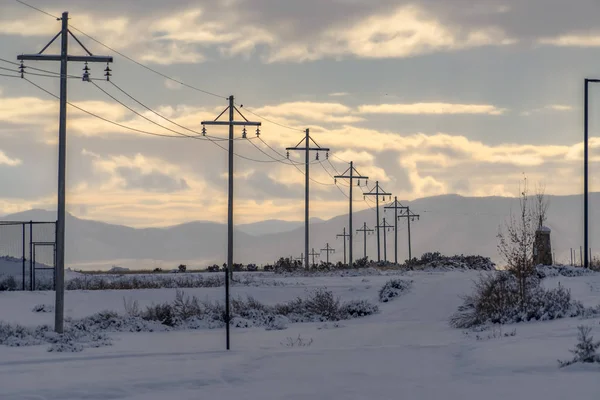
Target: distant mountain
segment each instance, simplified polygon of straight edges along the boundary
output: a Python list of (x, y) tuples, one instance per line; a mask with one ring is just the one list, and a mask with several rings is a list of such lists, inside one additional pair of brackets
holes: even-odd
[[(225, 224), (206, 222), (194, 222), (163, 228), (148, 228), (140, 229), (77, 218), (69, 214), (67, 220), (67, 265), (76, 268), (110, 268), (115, 265), (132, 269), (161, 267), (174, 268), (180, 263), (188, 264), (188, 268), (204, 267), (213, 263), (222, 264), (226, 258), (227, 228)], [(412, 255), (417, 256), (429, 251), (439, 251), (445, 254), (479, 254), (499, 261), (496, 236), (501, 225), (513, 210), (518, 210), (518, 199), (499, 197), (465, 197), (454, 195), (447, 195), (402, 202), (421, 218), (411, 223)], [(234, 260), (246, 263), (270, 263), (282, 256), (299, 257), (304, 250), (304, 232), (302, 222), (276, 221), (265, 221), (257, 223), (236, 226)], [(582, 196), (549, 196), (550, 203), (548, 225), (552, 230), (552, 244), (558, 260), (567, 263), (570, 257), (570, 248), (575, 248), (579, 259), (579, 247), (582, 243)], [(311, 247), (318, 251), (328, 243), (337, 250), (331, 257), (334, 262), (343, 259), (343, 242), (336, 237), (349, 222), (346, 214), (324, 221), (316, 221), (311, 224)], [(0, 255), (12, 255), (20, 249), (21, 233), (0, 227)], [(594, 192), (590, 195), (591, 245), (593, 252), (600, 250), (600, 235), (595, 233), (595, 222), (600, 218), (600, 194)], [(6, 216), (1, 220), (55, 220), (55, 212), (32, 210)], [(398, 259), (402, 261), (408, 257), (406, 218), (399, 221), (398, 238)], [(354, 230), (358, 229), (365, 221), (371, 229), (375, 224), (375, 212), (371, 209), (354, 213)], [(354, 232), (354, 258), (363, 257), (363, 236)], [(376, 235), (367, 236), (367, 253), (372, 258), (377, 259)], [(388, 259), (394, 260), (394, 231), (386, 231)], [(393, 224), (394, 214), (381, 208), (380, 216)], [(381, 233), (381, 258), (383, 258), (383, 230)]]
[[(280, 233), (292, 231), (304, 226), (304, 221), (294, 221), (272, 220), (267, 220), (254, 223), (237, 225), (236, 230), (253, 236), (257, 236)], [(311, 218), (310, 221), (311, 225), (312, 225), (324, 222), (324, 220), (317, 218)]]

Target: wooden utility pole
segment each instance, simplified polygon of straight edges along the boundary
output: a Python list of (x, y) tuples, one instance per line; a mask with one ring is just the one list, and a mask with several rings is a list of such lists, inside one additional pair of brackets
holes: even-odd
[(373, 229), (368, 229), (365, 221), (363, 227), (363, 228), (357, 230), (357, 232), (362, 232), (364, 237), (364, 257), (367, 258), (367, 235), (374, 231)]
[[(349, 267), (352, 267), (353, 263), (353, 235), (352, 237), (353, 229), (353, 183), (354, 179), (358, 180), (357, 186), (360, 186), (360, 179), (364, 179), (366, 183), (369, 176), (364, 176), (359, 173), (354, 167), (353, 163), (351, 160), (349, 168), (340, 175), (336, 175), (334, 178), (335, 180), (340, 179), (349, 179), (349, 230), (350, 234), (349, 239)], [(345, 258), (345, 251), (344, 256)]]
[(398, 218), (405, 218), (407, 219), (408, 237), (408, 242), (409, 260), (413, 259), (412, 258), (411, 243), (411, 226), (410, 222), (415, 221), (415, 217), (418, 221), (420, 219), (420, 215), (412, 213), (409, 206), (407, 206), (406, 208), (405, 206), (405, 211), (402, 215), (398, 215)]
[(314, 248), (313, 248), (311, 253), (309, 253), (309, 256), (312, 256), (312, 265), (314, 269), (315, 265), (315, 256), (318, 257), (320, 256), (320, 253), (315, 252)]
[(394, 260), (395, 264), (398, 264), (398, 228), (397, 224), (398, 220), (398, 210), (404, 210), (408, 208), (403, 206), (397, 199), (395, 195), (393, 203), (389, 205), (384, 207), (384, 213), (388, 209), (394, 209), (394, 229), (395, 233), (394, 248)]
[(326, 263), (329, 264), (329, 254), (331, 253), (335, 253), (335, 249), (331, 248), (328, 242), (326, 245), (326, 248), (322, 249), (321, 248), (321, 252), (325, 251), (326, 253)]
[(347, 237), (351, 239), (352, 235), (350, 233), (348, 234), (346, 233), (346, 229), (344, 226), (343, 231), (343, 233), (341, 234), (336, 235), (337, 238), (342, 237), (343, 243), (343, 257), (344, 263), (346, 266), (346, 239)]
[(384, 261), (387, 262), (387, 248), (386, 231), (388, 231), (391, 227), (393, 230), (394, 226), (386, 222), (386, 218), (384, 216), (382, 225), (375, 226), (377, 230), (382, 229), (383, 229), (384, 243)]
[[(67, 93), (68, 61), (85, 62), (83, 81), (90, 81), (88, 63), (113, 63), (113, 57), (107, 56), (94, 56), (68, 28), (68, 12), (63, 12), (60, 20), (62, 24), (61, 30), (39, 53), (22, 55), (16, 58), (21, 61), (21, 69), (22, 77), (25, 67), (22, 61), (60, 61), (60, 104), (58, 153), (58, 173), (56, 247), (55, 294), (55, 331), (63, 334), (64, 326), (64, 283), (65, 261), (65, 227), (66, 205), (66, 171), (67, 109)], [(73, 38), (87, 54), (83, 56), (68, 55), (69, 35)], [(61, 55), (42, 54), (58, 37), (61, 37)], [(107, 65), (107, 78), (110, 70)]]
[[(226, 349), (230, 350), (230, 313), (229, 294), (230, 278), (233, 272), (233, 250), (234, 246), (233, 239), (233, 212), (234, 168), (234, 126), (244, 126), (244, 131), (246, 126), (257, 126), (257, 135), (262, 122), (251, 122), (235, 107), (234, 98), (232, 94), (228, 99), (229, 105), (212, 121), (202, 121), (203, 128), (202, 133), (206, 135), (206, 126), (228, 126), (229, 130), (228, 167), (228, 235), (227, 258), (227, 267), (225, 271), (225, 278), (226, 316)], [(228, 121), (219, 121), (218, 119), (229, 110), (229, 117)], [(234, 121), (236, 111), (243, 119), (243, 121)]]
[[(379, 197), (382, 197), (385, 202), (385, 196), (391, 196), (391, 194), (384, 191), (380, 186), (377, 180), (375, 187), (368, 192), (362, 194), (365, 196), (376, 196), (376, 226), (379, 226), (380, 222), (379, 215)], [(380, 236), (379, 229), (375, 229), (377, 230), (377, 244), (378, 262), (382, 261), (381, 260), (380, 247)]]
[[(310, 199), (309, 197), (310, 167), (309, 169), (310, 164), (309, 155), (310, 151), (322, 151), (329, 152), (331, 149), (321, 147), (314, 141), (310, 135), (308, 127), (305, 131), (305, 137), (295, 146), (286, 148), (288, 157), (289, 159), (289, 151), (305, 151), (305, 244), (304, 248), (305, 260), (305, 268), (308, 269), (309, 265), (309, 203)], [(315, 147), (311, 147), (311, 142), (313, 143)], [(300, 145), (304, 142), (304, 146)], [(318, 158), (318, 152), (317, 154), (317, 160)]]

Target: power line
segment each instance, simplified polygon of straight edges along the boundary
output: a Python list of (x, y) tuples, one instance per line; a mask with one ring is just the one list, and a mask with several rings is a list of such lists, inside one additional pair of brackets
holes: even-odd
[(20, 79), (21, 77), (16, 75), (0, 74), (0, 76), (5, 77), (18, 78)]
[(255, 112), (247, 108), (243, 108), (251, 114), (266, 121), (270, 123), (287, 129), (296, 131), (300, 132), (304, 132), (304, 130), (297, 128), (291, 127), (287, 125), (280, 123), (276, 122), (258, 114)]
[[(151, 132), (135, 128), (110, 120), (99, 115), (84, 109), (68, 101), (67, 104), (74, 108), (91, 116), (99, 119), (103, 121), (114, 125), (119, 127), (133, 131), (143, 134), (154, 136), (174, 138), (184, 138), (183, 136), (175, 135), (170, 135)], [(27, 78), (22, 78), (31, 84), (54, 98), (59, 99), (59, 96), (58, 96), (37, 84), (33, 82)]]
[(31, 5), (24, 2), (20, 0), (15, 0), (19, 3), (35, 10), (39, 12), (49, 16), (58, 20), (60, 19), (60, 18), (45, 11)]

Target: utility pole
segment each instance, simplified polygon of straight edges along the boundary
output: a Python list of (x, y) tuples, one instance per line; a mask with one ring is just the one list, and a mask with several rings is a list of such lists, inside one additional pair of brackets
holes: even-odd
[[(309, 155), (310, 151), (317, 151), (316, 159), (319, 160), (319, 151), (329, 152), (330, 148), (323, 148), (317, 144), (311, 136), (308, 127), (305, 131), (305, 138), (300, 141), (296, 146), (286, 148), (288, 159), (289, 157), (289, 151), (305, 151), (305, 247), (305, 268), (309, 269), (309, 190), (309, 183), (310, 179), (309, 172), (310, 172), (309, 165), (310, 167)], [(311, 141), (316, 147), (310, 147)], [(304, 140), (304, 147), (300, 146)], [(326, 157), (328, 157), (328, 153), (326, 153)]]
[(353, 263), (353, 235), (352, 237), (353, 229), (353, 180), (356, 179), (358, 180), (357, 186), (360, 186), (360, 179), (364, 179), (367, 184), (368, 176), (363, 176), (355, 169), (352, 161), (351, 160), (349, 168), (340, 175), (336, 175), (334, 178), (337, 182), (337, 179), (349, 179), (349, 230), (350, 234), (349, 239), (349, 267), (352, 267)]
[(329, 264), (329, 254), (331, 253), (335, 253), (335, 249), (331, 248), (328, 242), (326, 245), (326, 248), (322, 249), (321, 248), (321, 252), (325, 251), (326, 253), (326, 263)]
[(341, 234), (336, 235), (336, 238), (342, 237), (343, 241), (343, 257), (344, 263), (346, 266), (346, 240), (347, 236), (350, 240), (352, 236), (351, 233), (346, 234), (346, 229), (344, 226), (343, 231), (343, 233)]
[(363, 228), (357, 230), (357, 232), (362, 232), (364, 237), (364, 257), (367, 258), (367, 234), (370, 234), (370, 232), (373, 232), (373, 229), (368, 229), (365, 221), (363, 227)]
[(403, 206), (397, 199), (397, 196), (394, 197), (394, 202), (390, 205), (384, 207), (384, 213), (388, 209), (394, 209), (394, 228), (395, 232), (394, 249), (394, 256), (395, 264), (398, 264), (398, 224), (397, 226), (398, 218), (398, 210), (403, 210), (408, 208)]
[[(65, 258), (65, 226), (66, 204), (66, 148), (67, 108), (67, 77), (69, 61), (85, 62), (83, 81), (89, 81), (89, 69), (86, 63), (107, 63), (106, 73), (107, 80), (110, 75), (108, 64), (114, 61), (111, 56), (94, 56), (68, 28), (68, 12), (63, 12), (60, 20), (62, 24), (61, 31), (37, 54), (20, 55), (16, 58), (21, 61), (21, 68), (22, 77), (25, 67), (22, 61), (60, 61), (60, 105), (58, 155), (58, 175), (56, 255), (55, 288), (55, 331), (63, 334), (64, 326), (64, 280)], [(69, 34), (84, 49), (87, 55), (81, 56), (68, 55)], [(61, 55), (42, 54), (60, 35), (61, 39)]]
[[(246, 137), (246, 126), (257, 126), (256, 133), (259, 136), (261, 123), (248, 121), (244, 115), (235, 107), (234, 96), (232, 95), (228, 97), (229, 105), (212, 121), (202, 121), (202, 134), (206, 136), (206, 126), (229, 126), (228, 170), (228, 236), (227, 259), (227, 267), (225, 272), (225, 276), (226, 330), (226, 349), (230, 350), (230, 326), (229, 281), (233, 271), (233, 206), (234, 172), (234, 126), (244, 126), (243, 131), (243, 137)], [(229, 121), (217, 121), (226, 111), (229, 111)], [(243, 118), (243, 121), (234, 121), (235, 111)]]
[[(375, 187), (368, 192), (362, 194), (365, 196), (376, 196), (376, 226), (379, 226), (380, 222), (379, 215), (379, 197), (382, 196), (385, 202), (385, 196), (391, 196), (391, 194), (384, 191), (380, 186), (377, 180)], [(375, 229), (377, 230), (377, 244), (378, 262), (382, 261), (381, 260), (380, 247), (380, 236), (379, 229)]]
[(384, 243), (384, 261), (387, 262), (387, 245), (386, 234), (386, 230), (389, 230), (391, 227), (393, 230), (394, 226), (386, 222), (386, 218), (384, 216), (383, 220), (383, 224), (381, 225), (376, 226), (376, 229), (383, 229)]
[(312, 252), (308, 254), (311, 256), (312, 256), (312, 263), (313, 269), (315, 266), (315, 256), (319, 257), (320, 255), (320, 253), (316, 253), (314, 249), (315, 248), (312, 248)]
[(415, 220), (415, 218), (420, 219), (420, 215), (412, 213), (411, 214), (410, 207), (408, 206), (404, 208), (406, 210), (404, 214), (398, 216), (398, 218), (407, 218), (408, 238), (408, 242), (409, 260), (413, 259), (412, 258), (411, 247), (411, 227), (410, 222)]

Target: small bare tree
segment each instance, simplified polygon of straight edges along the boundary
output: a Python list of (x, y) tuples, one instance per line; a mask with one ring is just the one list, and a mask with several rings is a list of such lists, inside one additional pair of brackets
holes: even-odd
[(535, 202), (534, 208), (535, 220), (537, 224), (538, 229), (544, 226), (547, 219), (547, 212), (549, 205), (548, 199), (545, 194), (545, 184), (538, 184), (536, 189)]
[(535, 215), (530, 206), (531, 197), (530, 199), (528, 192), (527, 178), (525, 178), (520, 193), (519, 204), (520, 206), (518, 215), (511, 213), (509, 220), (505, 223), (504, 230), (501, 226), (497, 236), (499, 240), (498, 247), (499, 253), (506, 260), (508, 270), (517, 278), (520, 301), (523, 306), (528, 302), (528, 280), (534, 274), (535, 270), (533, 263), (533, 252), (536, 226)]

